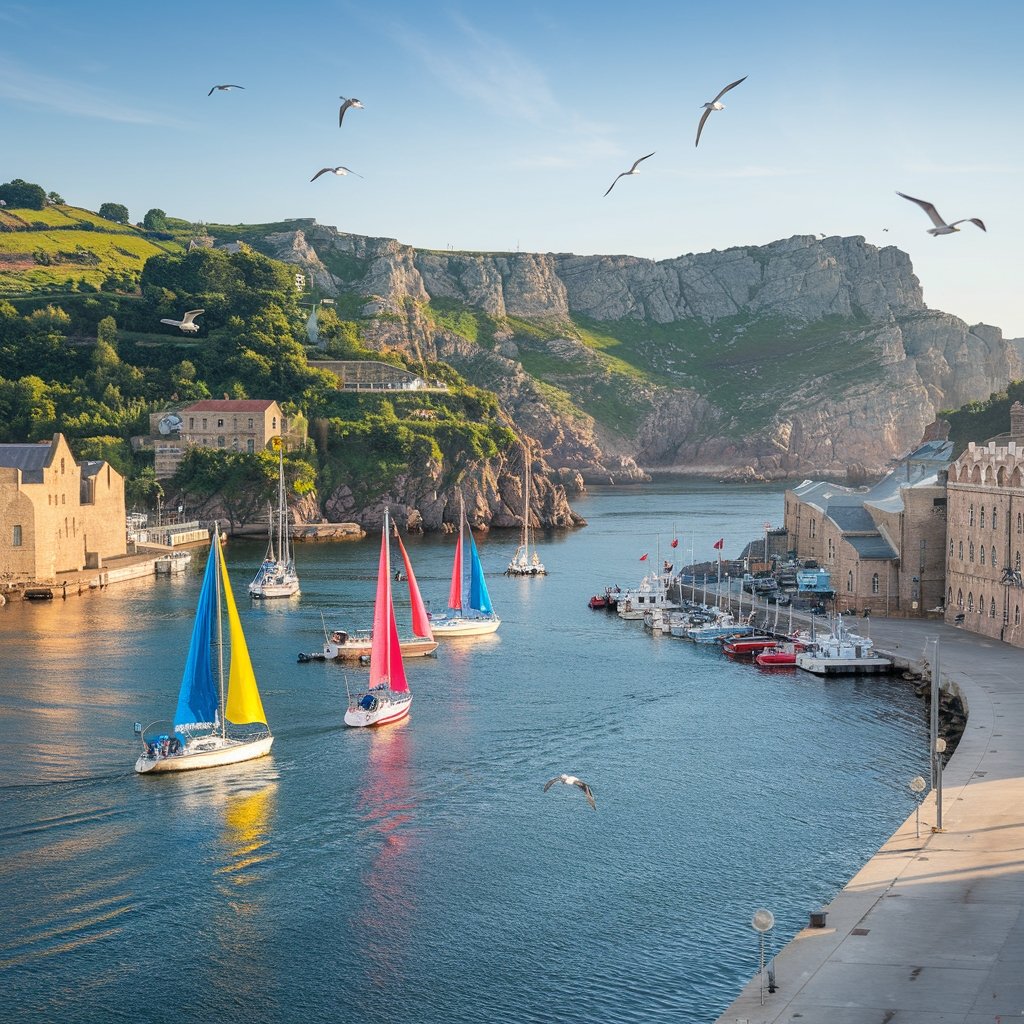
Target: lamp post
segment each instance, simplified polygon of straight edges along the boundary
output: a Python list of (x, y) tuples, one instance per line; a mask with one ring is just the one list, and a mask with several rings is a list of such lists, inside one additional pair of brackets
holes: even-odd
[(920, 839), (920, 819), (919, 815), (921, 800), (921, 795), (926, 787), (925, 781), (922, 776), (917, 776), (910, 781), (909, 788), (915, 796), (915, 809), (916, 837)]
[(932, 831), (942, 832), (942, 754), (946, 748), (946, 741), (938, 734), (938, 718), (940, 698), (940, 639), (936, 635), (933, 639), (934, 644), (930, 694), (931, 703), (930, 712), (930, 755), (932, 788), (936, 791), (936, 823)]
[[(760, 1003), (764, 1006), (765, 974), (765, 944), (766, 934), (773, 928), (775, 921), (773, 913), (766, 909), (759, 909), (754, 913), (751, 923), (753, 929), (759, 933), (760, 947), (760, 966), (759, 970), (760, 982)], [(775, 992), (774, 976), (769, 977), (769, 992)]]

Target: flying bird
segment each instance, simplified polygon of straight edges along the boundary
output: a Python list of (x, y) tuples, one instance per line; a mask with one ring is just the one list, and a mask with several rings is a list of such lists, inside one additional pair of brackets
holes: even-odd
[(725, 106), (719, 101), (723, 95), (743, 82), (749, 76), (744, 77), (728, 85), (722, 89), (712, 101), (703, 104), (704, 112), (699, 123), (695, 144), (695, 148), (699, 143), (702, 131), (707, 120), (711, 112), (723, 110)]
[(245, 87), (239, 85), (229, 84), (222, 84), (218, 85), (214, 85), (209, 91), (208, 96), (212, 95), (213, 92), (217, 90), (224, 91), (228, 91), (232, 89), (244, 89)]
[(973, 223), (983, 231), (987, 230), (982, 220), (977, 218), (965, 218), (955, 221), (950, 224), (945, 223), (937, 211), (934, 205), (929, 202), (906, 195), (897, 191), (897, 195), (914, 203), (923, 209), (936, 227), (927, 230), (929, 234), (936, 236), (949, 234), (960, 231), (955, 225), (965, 222)]
[(161, 319), (160, 323), (178, 327), (181, 331), (189, 333), (197, 333), (199, 329), (199, 325), (194, 322), (194, 318), (204, 313), (205, 309), (199, 309), (186, 312), (181, 321), (167, 318)]
[(621, 177), (638, 174), (638, 165), (643, 161), (654, 155), (654, 152), (653, 152), (636, 160), (628, 171), (622, 172), (615, 178), (604, 195), (607, 196)]
[(339, 128), (341, 125), (345, 112), (350, 108), (364, 109), (364, 105), (359, 99), (340, 96), (340, 98), (343, 102), (339, 110)]
[(558, 783), (575, 786), (582, 790), (586, 797), (588, 802), (593, 809), (596, 810), (596, 803), (590, 787), (586, 782), (574, 776), (563, 773), (547, 781), (544, 785), (543, 789), (545, 793), (554, 785)]
[(350, 173), (359, 177), (364, 177), (356, 172), (352, 171), (348, 168), (343, 166), (325, 167), (318, 171), (309, 181), (314, 181), (322, 175), (328, 173), (332, 173), (339, 176), (344, 176)]

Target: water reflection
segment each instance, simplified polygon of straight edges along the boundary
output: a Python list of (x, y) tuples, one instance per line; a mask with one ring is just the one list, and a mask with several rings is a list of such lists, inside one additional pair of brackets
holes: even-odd
[(357, 802), (357, 812), (375, 847), (375, 852), (359, 879), (363, 900), (354, 905), (353, 927), (356, 947), (365, 951), (370, 965), (370, 984), (381, 989), (402, 975), (416, 906), (412, 856), (417, 845), (417, 801), (414, 773), (410, 763), (412, 741), (408, 718), (386, 728), (369, 730), (370, 746), (364, 775)]

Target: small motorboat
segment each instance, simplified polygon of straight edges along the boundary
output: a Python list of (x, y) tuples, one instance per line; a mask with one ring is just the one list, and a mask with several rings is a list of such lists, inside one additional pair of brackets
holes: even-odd
[(755, 655), (754, 661), (759, 666), (768, 668), (783, 667), (795, 667), (797, 655), (805, 650), (805, 645), (800, 642), (785, 642), (766, 649)]
[(588, 602), (588, 607), (594, 610), (601, 609), (607, 609), (608, 605), (608, 599), (607, 595), (594, 594)]
[(734, 635), (723, 639), (722, 643), (723, 651), (727, 654), (734, 657), (751, 657), (761, 652), (775, 647), (779, 642), (779, 638), (765, 635), (755, 636), (740, 636)]

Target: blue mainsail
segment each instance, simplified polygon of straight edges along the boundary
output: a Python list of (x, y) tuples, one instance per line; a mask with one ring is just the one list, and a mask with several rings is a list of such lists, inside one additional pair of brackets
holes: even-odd
[(482, 568), (471, 530), (469, 536), (471, 559), (470, 597), (469, 603), (471, 608), (486, 614), (493, 614), (493, 608), (486, 585)]
[(201, 726), (212, 726), (218, 721), (219, 697), (213, 675), (211, 657), (211, 640), (213, 620), (217, 607), (217, 566), (216, 545), (212, 542), (199, 597), (190, 646), (181, 684), (174, 720), (174, 729)]

